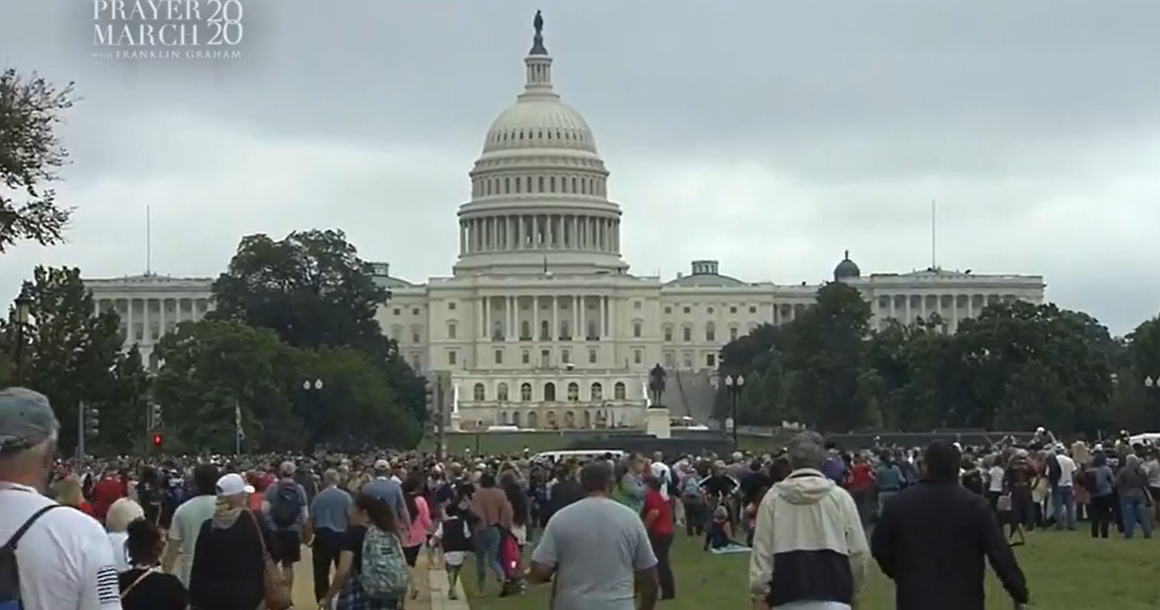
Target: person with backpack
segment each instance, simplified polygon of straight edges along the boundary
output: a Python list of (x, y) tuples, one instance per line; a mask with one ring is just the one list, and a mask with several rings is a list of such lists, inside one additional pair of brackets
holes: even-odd
[(22, 388), (0, 390), (0, 610), (118, 610), (122, 609), (116, 565), (106, 533), (99, 522), (80, 511), (67, 509), (44, 495), (48, 479), (54, 466), (54, 448), (60, 427), (47, 398), (41, 394)]
[(409, 585), (409, 574), (400, 533), (401, 525), (388, 499), (372, 491), (359, 493), (355, 499), (350, 525), (344, 534), (338, 567), (328, 589), (318, 604), (320, 608), (337, 608), (343, 610), (401, 610)]
[(275, 549), (270, 550), (281, 567), (285, 581), (293, 587), (294, 565), (302, 560), (301, 547), (303, 543), (302, 536), (303, 528), (309, 516), (307, 494), (304, 488), (294, 478), (297, 466), (291, 460), (281, 463), (280, 472), (282, 478), (268, 487), (264, 495), (263, 506), (275, 529)]

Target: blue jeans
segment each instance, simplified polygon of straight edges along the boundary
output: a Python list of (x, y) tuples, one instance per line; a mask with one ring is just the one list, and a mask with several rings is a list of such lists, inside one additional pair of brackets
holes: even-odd
[(501, 583), (506, 579), (500, 556), (501, 533), (498, 526), (490, 526), (479, 531), (475, 537), (475, 563), (478, 581), (481, 586), (486, 581), (486, 571), (489, 566), (494, 573)]
[(1133, 537), (1136, 525), (1139, 524), (1145, 538), (1152, 538), (1152, 525), (1150, 509), (1145, 499), (1141, 496), (1129, 495), (1121, 495), (1120, 502), (1125, 538), (1129, 539)]
[(1055, 526), (1057, 530), (1065, 527), (1069, 530), (1074, 530), (1076, 525), (1076, 508), (1074, 490), (1072, 486), (1058, 486), (1052, 489), (1051, 497), (1052, 503), (1052, 515), (1056, 521)]

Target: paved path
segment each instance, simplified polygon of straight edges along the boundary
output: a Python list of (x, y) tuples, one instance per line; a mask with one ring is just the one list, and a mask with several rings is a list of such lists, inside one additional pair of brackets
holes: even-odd
[[(462, 584), (458, 586), (459, 600), (449, 600), (447, 594), (448, 583), (446, 573), (442, 565), (428, 565), (429, 554), (423, 551), (419, 557), (417, 566), (428, 568), (422, 571), (418, 584), (420, 593), (417, 599), (408, 599), (405, 603), (404, 610), (469, 610)], [(293, 592), (295, 608), (311, 610), (317, 607), (313, 593), (313, 581), (310, 548), (304, 547), (302, 553), (302, 561), (296, 564)]]

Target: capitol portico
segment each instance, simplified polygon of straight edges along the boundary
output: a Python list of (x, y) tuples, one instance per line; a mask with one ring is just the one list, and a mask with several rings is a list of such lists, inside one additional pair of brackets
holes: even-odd
[[(716, 368), (721, 346), (761, 324), (791, 322), (814, 302), (819, 285), (745, 282), (723, 273), (717, 260), (693, 260), (688, 273), (669, 280), (631, 274), (621, 255), (621, 207), (609, 199), (609, 175), (586, 120), (560, 100), (552, 81), (553, 62), (538, 28), (524, 62), (525, 86), (513, 105), (499, 115), (485, 136), (482, 153), (470, 172), (470, 199), (458, 208), (459, 256), (451, 275), (416, 284), (391, 275), (388, 264), (372, 263), (372, 275), (393, 294), (377, 315), (384, 332), (396, 340), (401, 354), (418, 370), (447, 372), (454, 397), (454, 424), (467, 429), (502, 424), (533, 428), (635, 426), (643, 423), (647, 370), (658, 362), (683, 376), (669, 383), (705, 383)], [(863, 273), (847, 253), (835, 268), (833, 279), (858, 288), (870, 304), (877, 327), (893, 318), (906, 322), (938, 316), (949, 333), (992, 301), (1043, 301), (1045, 284), (1039, 275), (993, 275), (932, 269), (907, 273)], [(149, 345), (179, 320), (200, 318), (209, 308), (209, 281), (150, 277), (86, 281), (100, 307), (116, 307), (121, 313), (127, 341)], [(139, 289), (153, 281), (156, 289)]]

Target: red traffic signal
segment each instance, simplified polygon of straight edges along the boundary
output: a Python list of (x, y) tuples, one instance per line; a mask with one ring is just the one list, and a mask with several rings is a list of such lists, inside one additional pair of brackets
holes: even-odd
[(152, 438), (152, 443), (155, 448), (159, 448), (162, 444), (163, 438), (161, 434), (154, 434)]

